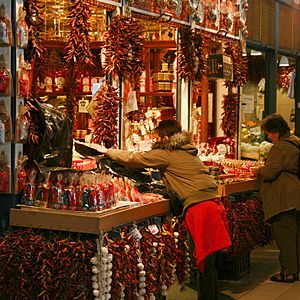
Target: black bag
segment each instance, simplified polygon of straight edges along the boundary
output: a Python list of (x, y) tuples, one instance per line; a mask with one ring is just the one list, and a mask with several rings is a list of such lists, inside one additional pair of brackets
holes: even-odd
[(184, 206), (183, 205), (183, 201), (175, 192), (169, 191), (167, 193), (169, 198), (170, 210), (172, 216), (179, 216), (183, 214), (183, 210)]
[(37, 144), (31, 143), (29, 140), (24, 146), (24, 152), (29, 156), (29, 161), (33, 161), (42, 166), (49, 167), (71, 167), (72, 161), (72, 148), (73, 144), (72, 131), (72, 124), (69, 118), (62, 112), (47, 104), (37, 102), (32, 100), (31, 104), (33, 108), (29, 111), (31, 120), (33, 118), (35, 125), (35, 130), (37, 130), (41, 137), (41, 142)]

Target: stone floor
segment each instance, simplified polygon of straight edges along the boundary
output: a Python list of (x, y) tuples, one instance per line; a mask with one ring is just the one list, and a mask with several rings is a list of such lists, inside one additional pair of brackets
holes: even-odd
[[(234, 299), (247, 300), (300, 300), (300, 281), (292, 284), (272, 282), (268, 280), (269, 275), (279, 271), (278, 261), (278, 251), (275, 245), (270, 246), (252, 251), (251, 258), (250, 274), (243, 276), (240, 280), (234, 281), (219, 281), (220, 300), (230, 300)], [(168, 300), (197, 300), (197, 292), (188, 286), (181, 293), (178, 286), (174, 285), (170, 290), (167, 299)]]

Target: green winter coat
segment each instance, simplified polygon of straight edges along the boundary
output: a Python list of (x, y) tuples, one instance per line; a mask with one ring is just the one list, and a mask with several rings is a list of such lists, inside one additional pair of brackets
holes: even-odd
[[(259, 176), (262, 180), (260, 191), (263, 204), (263, 207), (266, 219), (270, 218), (282, 212), (295, 209), (300, 211), (300, 181), (297, 176), (299, 148), (296, 147), (300, 140), (297, 136), (291, 135), (291, 136), (283, 138), (277, 143), (273, 145), (269, 153), (266, 163), (266, 165), (259, 170)], [(290, 144), (287, 140), (293, 142), (295, 145)]]
[(190, 134), (183, 132), (174, 135), (167, 141), (155, 144), (152, 150), (145, 152), (132, 152), (121, 150), (109, 149), (106, 155), (112, 159), (125, 166), (136, 168), (156, 168), (161, 171), (162, 179), (168, 190), (176, 193), (183, 201), (184, 210), (191, 205), (202, 201), (219, 197), (218, 188), (212, 177), (209, 174), (208, 170), (197, 156), (197, 148), (191, 142)]

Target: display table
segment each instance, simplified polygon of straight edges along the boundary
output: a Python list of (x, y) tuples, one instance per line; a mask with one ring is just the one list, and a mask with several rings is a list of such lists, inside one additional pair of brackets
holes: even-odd
[(228, 195), (238, 193), (250, 191), (259, 189), (259, 180), (257, 179), (251, 179), (247, 180), (238, 182), (234, 182), (227, 184), (220, 184), (218, 188), (218, 190), (221, 196), (223, 197), (227, 197)]
[(169, 213), (169, 200), (162, 200), (157, 202), (129, 207), (129, 206), (112, 209), (106, 211), (94, 212), (77, 211), (59, 210), (35, 207), (21, 206), (21, 209), (10, 209), (10, 226), (16, 226), (27, 227), (75, 232), (94, 234), (98, 234), (101, 232), (105, 232), (109, 231), (114, 227), (152, 217), (166, 215)]
[[(76, 211), (62, 210), (57, 210), (45, 208), (22, 206), (18, 209), (10, 209), (10, 225), (13, 226), (27, 227), (75, 232), (95, 234), (109, 231), (114, 227), (152, 217), (166, 215), (169, 213), (169, 204), (168, 200), (162, 200), (157, 202), (141, 205), (121, 207), (97, 212)], [(222, 197), (226, 197), (231, 194), (254, 190), (258, 189), (259, 185), (259, 181), (256, 179), (219, 185), (219, 192)]]

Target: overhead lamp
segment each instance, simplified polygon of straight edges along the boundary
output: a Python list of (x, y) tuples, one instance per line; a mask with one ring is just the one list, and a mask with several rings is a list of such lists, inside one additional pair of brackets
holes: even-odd
[(287, 57), (285, 56), (281, 56), (279, 63), (279, 67), (284, 67), (289, 66), (289, 61)]
[(261, 56), (262, 54), (262, 52), (260, 51), (255, 50), (251, 49), (250, 54), (250, 56)]

